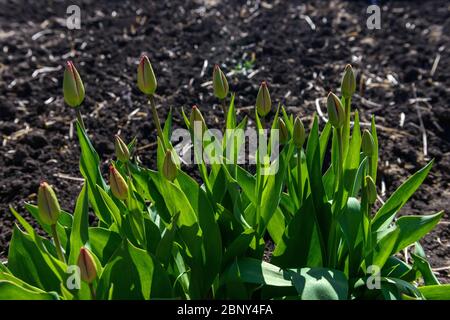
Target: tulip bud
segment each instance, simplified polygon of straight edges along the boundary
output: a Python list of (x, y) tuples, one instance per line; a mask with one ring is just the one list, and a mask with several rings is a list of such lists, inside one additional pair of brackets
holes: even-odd
[(375, 146), (374, 140), (371, 133), (366, 129), (365, 129), (362, 136), (362, 140), (361, 147), (364, 154), (369, 157), (373, 155), (373, 153)]
[(343, 125), (345, 121), (345, 113), (344, 109), (340, 100), (334, 93), (330, 92), (327, 98), (327, 107), (329, 119), (329, 122), (337, 129), (341, 128)]
[(281, 118), (278, 119), (279, 135), (279, 140), (281, 144), (286, 144), (289, 139), (289, 133), (285, 123)]
[(206, 124), (204, 119), (200, 111), (196, 105), (195, 104), (192, 108), (192, 110), (190, 116), (190, 124), (192, 128), (193, 131), (195, 127), (195, 125), (200, 126), (201, 126), (202, 131), (201, 129), (202, 136), (206, 128)]
[(377, 195), (376, 186), (373, 180), (370, 176), (366, 176), (365, 178), (366, 184), (366, 189), (368, 200), (369, 203), (372, 204), (376, 201)]
[(222, 71), (218, 65), (214, 65), (213, 76), (213, 83), (214, 95), (219, 99), (224, 99), (227, 97), (229, 89), (228, 83), (224, 73)]
[(175, 179), (177, 175), (177, 167), (171, 151), (169, 148), (166, 152), (163, 164), (163, 173), (164, 177), (170, 181), (176, 180)]
[(86, 248), (81, 246), (77, 264), (80, 269), (80, 276), (82, 280), (89, 284), (93, 282), (96, 279), (97, 275), (97, 267), (91, 252)]
[(300, 118), (298, 117), (297, 116), (294, 122), (293, 137), (293, 141), (295, 145), (297, 148), (301, 148), (303, 145), (306, 139), (306, 135), (304, 126)]
[(130, 156), (129, 150), (127, 145), (125, 143), (120, 137), (121, 136), (117, 135), (115, 137), (115, 152), (117, 159), (124, 163), (125, 163), (129, 160)]
[(151, 64), (148, 57), (144, 54), (141, 58), (138, 68), (137, 76), (138, 86), (139, 88), (144, 94), (151, 95), (156, 91), (157, 85), (157, 81)]
[(83, 102), (85, 95), (85, 91), (83, 83), (77, 70), (72, 62), (68, 61), (64, 72), (63, 85), (63, 91), (64, 99), (67, 104), (72, 107), (78, 107)]
[(265, 116), (270, 112), (272, 103), (267, 85), (268, 84), (264, 81), (263, 81), (259, 89), (256, 101), (256, 107), (257, 111), (261, 117)]
[(57, 222), (61, 211), (59, 203), (55, 193), (50, 185), (46, 182), (42, 182), (39, 187), (38, 192), (38, 205), (39, 215), (42, 222), (48, 225), (55, 225)]
[(126, 181), (113, 165), (110, 165), (109, 169), (110, 171), (109, 179), (111, 191), (115, 197), (121, 200), (123, 200), (127, 199), (128, 195), (128, 187)]
[(341, 86), (341, 91), (344, 98), (348, 99), (352, 96), (356, 89), (356, 81), (354, 73), (351, 65), (349, 64), (345, 67), (345, 71), (342, 79)]

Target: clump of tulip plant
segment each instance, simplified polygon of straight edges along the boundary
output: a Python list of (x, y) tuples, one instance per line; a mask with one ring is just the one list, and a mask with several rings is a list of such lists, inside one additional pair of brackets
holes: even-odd
[[(119, 135), (110, 140), (115, 146), (116, 159), (110, 159), (109, 178), (105, 180), (100, 169), (100, 159), (87, 134), (81, 115), (85, 92), (82, 80), (74, 64), (69, 62), (64, 73), (63, 92), (66, 103), (77, 111), (76, 128), (81, 149), (80, 168), (84, 183), (72, 213), (60, 208), (55, 191), (45, 181), (39, 186), (37, 205), (27, 202), (25, 207), (49, 237), (41, 237), (24, 218), (11, 207), (18, 224), (14, 227), (7, 264), (0, 264), (0, 299), (326, 299), (438, 299), (450, 297), (449, 285), (441, 285), (433, 273), (419, 242), (439, 221), (443, 214), (397, 217), (398, 212), (426, 178), (432, 162), (406, 180), (385, 202), (380, 202), (377, 191), (378, 142), (375, 121), (362, 133), (357, 110), (352, 111), (352, 96), (355, 91), (355, 77), (350, 64), (345, 69), (341, 88), (342, 98), (330, 92), (327, 98), (328, 121), (319, 132), (319, 118), (315, 115), (307, 130), (300, 117), (287, 114), (283, 106), (273, 107), (268, 82), (262, 82), (255, 98), (254, 121), (258, 135), (255, 170), (250, 172), (236, 161), (236, 156), (245, 145), (243, 141), (227, 133), (220, 142), (222, 149), (217, 162), (196, 161), (201, 183), (182, 170), (181, 162), (172, 143), (172, 112), (161, 122), (155, 106), (154, 95), (157, 89), (156, 75), (148, 57), (143, 55), (137, 68), (137, 87), (147, 97), (157, 135), (157, 166), (150, 170), (135, 160), (136, 141), (126, 143)], [(216, 65), (213, 71), (213, 93), (223, 108), (225, 125), (222, 131), (245, 129), (248, 123), (247, 118), (237, 122), (235, 101), (224, 72)], [(208, 128), (199, 107), (194, 106), (189, 116), (182, 110), (183, 119), (195, 145), (199, 145), (195, 154), (196, 160), (204, 160), (211, 141), (202, 137)], [(263, 259), (267, 237), (276, 245), (269, 262)], [(98, 219), (98, 223), (89, 226), (88, 217), (90, 210)], [(268, 160), (262, 149), (276, 151), (275, 158)], [(411, 258), (406, 261), (398, 254), (408, 249)], [(270, 132), (268, 139), (261, 139), (266, 131)], [(331, 151), (329, 164), (324, 160)]]

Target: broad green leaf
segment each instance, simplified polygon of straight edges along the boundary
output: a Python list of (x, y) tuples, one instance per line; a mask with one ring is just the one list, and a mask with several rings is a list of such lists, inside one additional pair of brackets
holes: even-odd
[(428, 174), (432, 166), (434, 161), (432, 159), (427, 165), (405, 181), (391, 196), (379, 210), (376, 214), (372, 221), (372, 231), (379, 231), (388, 227), (390, 223), (394, 220), (396, 214), (404, 205), (422, 183)]
[(88, 205), (87, 186), (85, 183), (79, 195), (77, 200), (73, 218), (73, 223), (70, 238), (70, 252), (68, 261), (69, 265), (75, 265), (79, 255), (80, 249), (83, 246), (89, 241), (88, 228), (89, 224), (88, 215)]
[(450, 284), (444, 284), (442, 285), (436, 285), (424, 286), (418, 287), (419, 290), (424, 297), (428, 300), (450, 300)]
[(104, 228), (98, 227), (89, 228), (89, 246), (92, 251), (98, 258), (104, 267), (113, 255), (116, 250), (120, 247), (122, 241), (120, 235), (117, 233)]
[[(118, 251), (106, 266), (98, 282), (97, 293), (99, 299), (105, 299), (109, 298), (122, 300), (168, 298), (172, 297), (172, 290), (167, 272), (161, 266), (157, 260), (150, 254), (143, 250), (136, 248), (128, 241), (123, 243), (123, 247)], [(112, 292), (109, 291), (112, 286)]]
[(53, 293), (48, 293), (39, 289), (33, 290), (26, 289), (10, 281), (0, 280), (0, 300), (58, 300), (57, 294)]
[(429, 263), (427, 260), (413, 253), (411, 253), (412, 257), (414, 261), (413, 267), (419, 271), (424, 279), (425, 285), (429, 286), (434, 285), (440, 285), (439, 281), (433, 272)]

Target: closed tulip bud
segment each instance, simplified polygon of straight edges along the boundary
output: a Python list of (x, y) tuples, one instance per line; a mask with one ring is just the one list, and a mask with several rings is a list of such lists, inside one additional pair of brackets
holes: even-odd
[(87, 248), (81, 246), (80, 251), (78, 258), (77, 264), (80, 269), (80, 274), (81, 280), (85, 281), (86, 283), (90, 284), (96, 279), (97, 275), (97, 267), (92, 254)]
[(55, 193), (51, 187), (47, 182), (42, 182), (39, 187), (38, 192), (38, 209), (40, 218), (42, 222), (48, 225), (55, 225), (57, 222), (61, 211), (59, 203)]
[(224, 73), (222, 71), (218, 65), (214, 65), (213, 76), (213, 83), (214, 95), (219, 99), (224, 99), (227, 97), (229, 89), (228, 83)]
[(297, 116), (294, 122), (293, 137), (293, 141), (295, 145), (297, 148), (301, 148), (303, 145), (306, 139), (306, 135), (304, 126), (300, 118), (298, 117)]
[(172, 154), (172, 151), (168, 149), (166, 152), (163, 164), (163, 173), (164, 177), (170, 181), (172, 181), (176, 179), (178, 169)]
[(68, 61), (64, 72), (63, 85), (63, 91), (64, 99), (67, 104), (72, 107), (78, 107), (83, 102), (85, 95), (85, 91), (83, 83), (77, 70), (72, 62)]
[(372, 204), (376, 201), (377, 195), (376, 186), (373, 180), (370, 176), (366, 176), (365, 178), (366, 184), (366, 189), (368, 200), (369, 203)]
[(348, 99), (352, 96), (356, 89), (356, 81), (354, 73), (351, 65), (349, 64), (345, 67), (345, 71), (342, 79), (341, 86), (341, 91), (344, 98)]
[(109, 177), (110, 187), (112, 192), (115, 197), (121, 200), (123, 200), (127, 199), (128, 195), (128, 188), (127, 184), (125, 180), (116, 168), (112, 165), (110, 165), (109, 170), (110, 172)]
[(201, 126), (201, 133), (203, 134), (206, 129), (206, 124), (204, 119), (199, 109), (195, 104), (192, 108), (190, 116), (190, 124), (194, 131), (195, 126)]
[(281, 144), (286, 144), (289, 139), (289, 134), (288, 130), (284, 121), (280, 118), (279, 120), (278, 118), (279, 136), (279, 140)]
[(266, 116), (270, 111), (271, 109), (272, 104), (270, 95), (267, 84), (264, 80), (260, 86), (257, 97), (256, 102), (256, 107), (258, 114), (262, 117)]
[(151, 95), (156, 91), (157, 85), (157, 81), (151, 64), (149, 59), (146, 55), (142, 55), (138, 68), (137, 76), (138, 86), (139, 88), (144, 94)]
[(345, 121), (345, 113), (344, 109), (340, 100), (334, 93), (330, 92), (327, 98), (327, 107), (329, 119), (330, 123), (337, 129), (341, 128), (343, 125)]
[(115, 138), (115, 153), (118, 160), (125, 163), (129, 160), (130, 156), (129, 150), (127, 145), (125, 143), (120, 137), (121, 136), (116, 135)]
[(375, 146), (374, 140), (372, 134), (366, 129), (365, 129), (362, 136), (362, 140), (361, 147), (364, 154), (369, 157), (373, 155), (374, 150)]

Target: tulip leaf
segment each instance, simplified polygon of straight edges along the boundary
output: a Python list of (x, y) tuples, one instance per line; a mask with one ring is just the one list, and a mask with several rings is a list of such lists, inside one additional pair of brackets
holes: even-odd
[[(98, 299), (110, 299), (125, 300), (167, 298), (171, 297), (172, 291), (168, 275), (154, 256), (141, 249), (135, 247), (128, 241), (123, 243), (122, 248), (115, 253), (111, 260), (106, 266), (98, 282), (97, 293)], [(112, 286), (112, 292), (109, 291)]]
[(38, 289), (34, 290), (30, 290), (10, 281), (0, 280), (0, 300), (58, 300), (58, 295), (54, 293), (48, 293), (44, 291)]
[(434, 285), (424, 286), (418, 287), (419, 290), (424, 297), (428, 300), (450, 300), (450, 284), (444, 284), (442, 285)]
[(85, 183), (78, 197), (75, 208), (71, 233), (70, 238), (70, 252), (68, 261), (69, 265), (75, 265), (81, 248), (89, 241), (88, 227), (89, 223), (88, 218), (88, 205), (87, 186)]
[(412, 195), (422, 183), (427, 176), (433, 164), (433, 159), (427, 165), (405, 181), (390, 197), (378, 211), (372, 221), (372, 231), (379, 231), (388, 227), (390, 223), (394, 220), (396, 214), (404, 205)]

